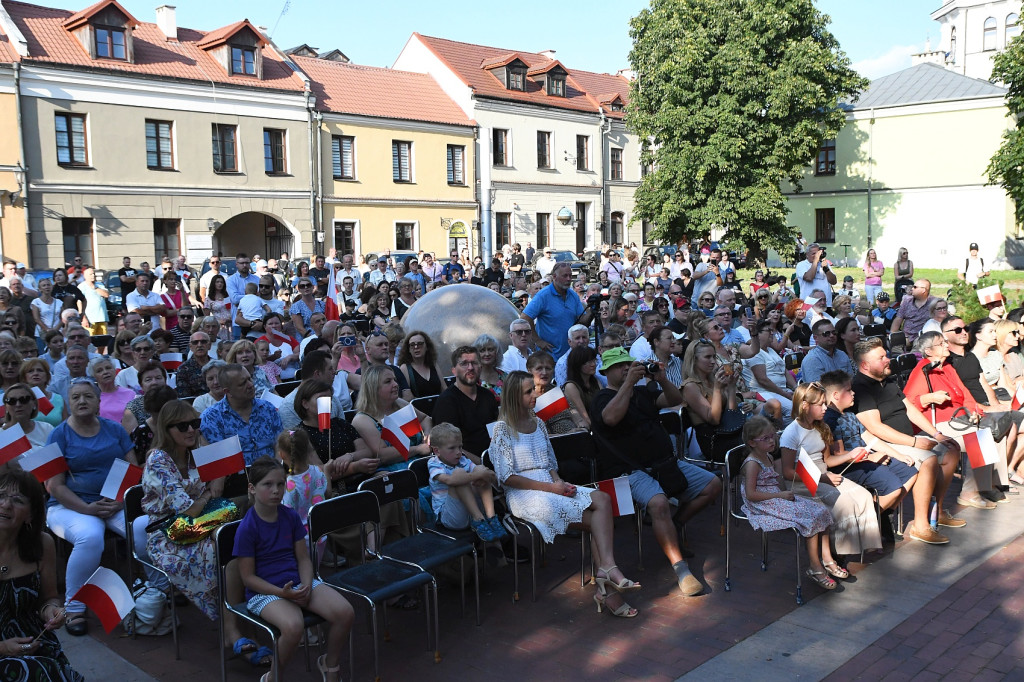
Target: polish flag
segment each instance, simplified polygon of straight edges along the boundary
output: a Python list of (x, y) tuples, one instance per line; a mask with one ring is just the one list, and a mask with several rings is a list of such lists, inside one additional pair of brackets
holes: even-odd
[(30, 471), (42, 484), (55, 475), (69, 471), (67, 463), (60, 448), (55, 442), (46, 446), (31, 451), (25, 454), (19, 462), (23, 470)]
[(277, 330), (271, 330), (268, 339), (273, 346), (287, 346), (294, 349), (299, 345), (293, 338), (282, 332)]
[(337, 283), (334, 266), (331, 263), (327, 288), (327, 294), (325, 300), (325, 316), (328, 321), (340, 319), (340, 312), (337, 303)]
[(332, 398), (329, 396), (317, 397), (317, 405), (318, 427), (320, 432), (330, 429), (331, 411), (331, 404)]
[(382, 419), (381, 438), (395, 447), (406, 461), (408, 460), (410, 443), (412, 438), (421, 432), (421, 426), (415, 410), (411, 403)]
[(264, 393), (260, 395), (260, 399), (271, 404), (276, 410), (284, 403), (284, 399), (269, 389), (264, 391)]
[(969, 461), (973, 469), (996, 463), (998, 455), (996, 445), (990, 429), (986, 428), (980, 428), (975, 433), (964, 433), (963, 437)]
[(816, 494), (821, 473), (819, 469), (805, 450), (801, 447), (796, 464), (796, 471), (802, 481), (809, 491), (812, 497)]
[(141, 467), (131, 464), (124, 460), (114, 460), (109, 471), (100, 493), (101, 497), (116, 501), (123, 501), (127, 489), (141, 482), (143, 471)]
[(569, 403), (560, 389), (555, 387), (537, 398), (534, 410), (536, 415), (544, 422), (566, 410), (569, 409)]
[(628, 477), (622, 476), (617, 478), (600, 481), (597, 485), (599, 490), (609, 495), (612, 500), (612, 506), (615, 516), (620, 516), (631, 515), (635, 513)]
[(44, 415), (49, 415), (54, 408), (54, 406), (51, 401), (47, 398), (44, 391), (38, 387), (32, 387), (33, 394), (37, 401), (39, 412)]
[(31, 449), (31, 445), (21, 426), (15, 422), (11, 427), (0, 431), (0, 465), (7, 463), (19, 456), (27, 452)]
[(181, 353), (163, 353), (159, 358), (165, 370), (171, 372), (177, 370), (185, 359)]
[(236, 435), (210, 445), (194, 449), (192, 454), (202, 481), (209, 482), (225, 476), (237, 473), (244, 470), (245, 462), (238, 436)]
[(805, 312), (809, 310), (817, 303), (819, 299), (813, 298), (805, 299), (801, 307), (801, 310), (805, 311)]
[(135, 607), (135, 603), (131, 593), (121, 577), (113, 570), (99, 566), (89, 579), (74, 595), (71, 600), (83, 602), (98, 616), (104, 629), (109, 635)]
[(1024, 384), (1021, 384), (1018, 388), (1012, 399), (1011, 408), (1014, 410), (1020, 410), (1024, 402)]

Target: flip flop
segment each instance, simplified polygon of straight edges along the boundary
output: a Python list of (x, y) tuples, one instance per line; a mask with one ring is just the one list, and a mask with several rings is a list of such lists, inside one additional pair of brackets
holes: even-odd
[(271, 667), (273, 660), (273, 650), (265, 646), (261, 646), (247, 658), (249, 662), (253, 667)]
[(231, 648), (233, 652), (233, 657), (236, 657), (258, 651), (258, 646), (256, 642), (246, 637), (242, 637), (235, 641)]

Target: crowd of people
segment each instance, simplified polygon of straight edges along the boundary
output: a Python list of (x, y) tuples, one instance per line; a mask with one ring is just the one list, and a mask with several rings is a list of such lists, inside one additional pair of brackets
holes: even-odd
[[(427, 458), (429, 485), (421, 491), (422, 513), (442, 528), (468, 532), (512, 558), (505, 512), (534, 524), (546, 543), (575, 527), (591, 531), (597, 609), (622, 618), (639, 614), (625, 599), (642, 586), (619, 569), (614, 555), (612, 499), (594, 487), (589, 462), (556, 458), (552, 437), (589, 431), (597, 444), (598, 480), (626, 476), (638, 512), (646, 515), (684, 596), (703, 592), (686, 562), (695, 552), (681, 541), (680, 529), (724, 494), (717, 468), (729, 448), (748, 447), (739, 478), (743, 509), (755, 529), (795, 528), (807, 539), (808, 577), (827, 590), (848, 577), (846, 558), (879, 549), (895, 530), (893, 511), (909, 496), (915, 512), (905, 534), (928, 544), (945, 544), (965, 522), (943, 505), (948, 487), (961, 475), (958, 504), (990, 511), (1024, 486), (1024, 414), (1010, 405), (1024, 378), (1022, 308), (1006, 313), (1001, 300), (988, 303), (990, 317), (966, 324), (935, 296), (901, 249), (892, 299), (881, 283), (885, 267), (868, 251), (862, 295), (850, 277), (840, 284), (818, 245), (807, 244), (792, 281), (759, 270), (744, 288), (728, 255), (708, 245), (641, 258), (635, 248), (607, 247), (594, 282), (561, 263), (508, 244), (488, 264), (453, 249), (443, 266), (426, 252), (397, 261), (385, 252), (371, 265), (349, 253), (315, 257), (312, 264), (237, 254), (234, 273), (225, 276), (215, 255), (202, 276), (180, 259), (134, 271), (127, 256), (119, 273), (124, 309), (108, 317), (105, 293), (92, 268), (80, 261), (29, 283), (18, 263), (5, 263), (0, 288), (0, 385), (4, 429), (19, 427), (34, 448), (56, 443), (69, 468), (41, 485), (14, 460), (0, 467), (0, 608), (5, 618), (0, 671), (29, 670), (31, 679), (78, 679), (51, 634), (36, 640), (44, 625), (81, 636), (89, 630), (85, 604), (70, 599), (100, 564), (105, 533), (128, 535), (161, 571), (148, 571), (148, 581), (162, 590), (172, 585), (210, 619), (224, 617), (225, 646), (257, 666), (269, 665), (273, 653), (249, 637), (231, 613), (220, 613), (213, 536), (185, 545), (150, 524), (171, 515), (198, 516), (228, 496), (244, 516), (234, 544), (238, 567), (227, 587), (282, 630), (282, 664), (302, 637), (301, 606), (328, 620), (327, 652), (317, 663), (326, 680), (335, 680), (353, 612), (344, 598), (315, 579), (309, 546), (323, 559), (328, 551), (308, 535), (308, 509), (328, 497), (354, 491), (362, 480)], [(475, 342), (442, 357), (439, 339), (402, 324), (419, 299), (435, 288), (463, 283), (489, 287), (508, 298), (519, 313), (506, 330), (480, 330)], [(108, 472), (116, 459), (142, 466), (143, 515), (126, 528), (121, 503), (100, 495)], [(234, 436), (240, 441), (247, 472), (207, 482), (198, 476), (192, 450)], [(920, 360), (903, 385), (890, 376), (889, 332), (900, 332)], [(959, 468), (966, 437), (987, 427), (998, 449), (994, 463)], [(384, 505), (374, 548), (411, 531), (402, 505)], [(412, 408), (418, 427), (402, 448), (385, 434), (387, 418)], [(57, 586), (53, 536), (69, 544), (64, 586)], [(663, 410), (682, 412), (690, 428), (671, 435), (664, 425)], [(335, 544), (348, 561), (363, 561), (357, 536)], [(436, 396), (429, 415), (410, 404)], [(817, 469), (809, 482), (797, 472), (804, 461)], [(407, 594), (391, 605), (415, 609), (416, 599)], [(985, 266), (966, 262), (968, 279)], [(327, 429), (319, 415), (330, 402)]]

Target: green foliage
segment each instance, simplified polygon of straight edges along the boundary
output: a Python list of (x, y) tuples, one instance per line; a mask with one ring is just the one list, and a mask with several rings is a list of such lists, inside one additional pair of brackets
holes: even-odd
[[(965, 281), (957, 280), (950, 289), (948, 300), (955, 310), (956, 315), (968, 323), (988, 316), (988, 311), (979, 302), (976, 289)], [(986, 286), (992, 283), (986, 278), (979, 281), (979, 286)], [(941, 296), (941, 291), (936, 294)]]
[(1024, 132), (1020, 127), (1020, 118), (1024, 110), (1024, 41), (1014, 39), (1010, 42), (1005, 50), (994, 57), (992, 80), (1002, 81), (1008, 89), (1006, 100), (1009, 111), (1015, 123), (1015, 127), (1004, 132), (1002, 145), (992, 158), (986, 171), (990, 184), (1001, 186), (1013, 200), (1015, 204), (1015, 217), (1018, 224), (1024, 223)]
[(672, 242), (686, 238), (707, 238), (713, 228), (726, 228), (726, 241), (741, 241), (754, 251), (790, 249), (792, 235), (786, 221), (787, 207), (779, 184), (787, 179), (798, 184), (803, 168), (814, 159), (822, 139), (834, 138), (845, 122), (845, 112), (838, 107), (839, 100), (852, 98), (868, 84), (854, 72), (834, 36), (827, 29), (828, 17), (817, 11), (812, 0), (651, 0), (650, 6), (632, 20), (630, 61), (637, 78), (632, 82), (626, 123), (642, 138), (650, 141), (642, 153), (642, 162), (654, 168), (637, 189), (634, 220), (654, 221), (658, 238)]

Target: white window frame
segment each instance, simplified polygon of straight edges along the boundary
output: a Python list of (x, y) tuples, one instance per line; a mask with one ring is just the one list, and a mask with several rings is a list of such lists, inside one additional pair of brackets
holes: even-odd
[(405, 220), (393, 220), (391, 234), (391, 249), (395, 251), (399, 250), (397, 243), (397, 224), (413, 224), (413, 240), (412, 251), (419, 251), (420, 247), (420, 221), (413, 219), (407, 219)]

